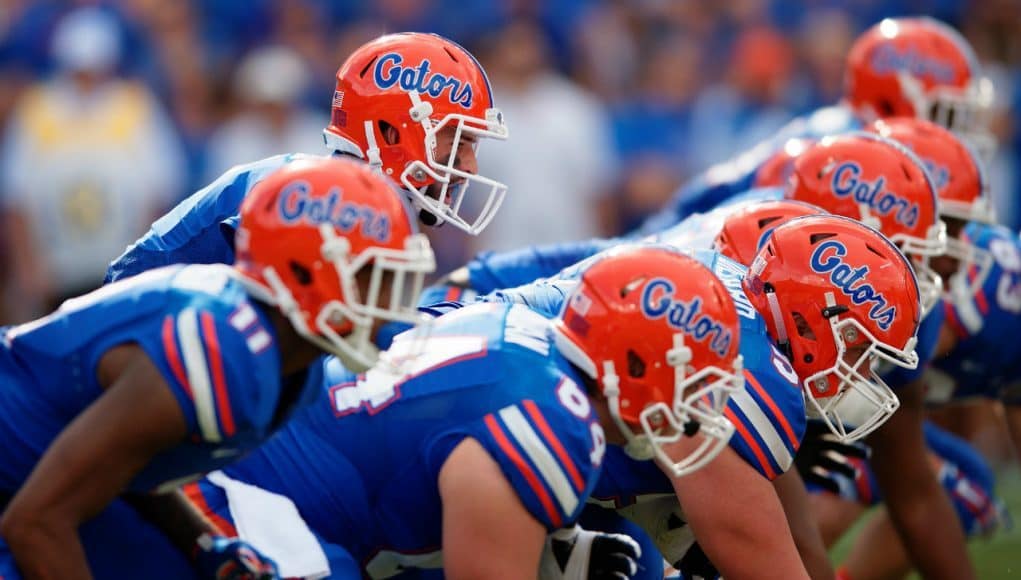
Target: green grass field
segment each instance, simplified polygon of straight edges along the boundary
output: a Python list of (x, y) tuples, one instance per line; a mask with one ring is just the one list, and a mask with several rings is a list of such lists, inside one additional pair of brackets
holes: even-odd
[[(1007, 531), (1002, 531), (988, 540), (978, 540), (971, 542), (969, 549), (980, 580), (1021, 579), (1021, 473), (1015, 468), (999, 476), (997, 483), (997, 490), (1000, 496), (1008, 505), (1010, 511), (1016, 522), (1014, 529)], [(849, 548), (852, 534), (848, 534), (833, 548), (832, 555), (835, 562), (841, 561)], [(918, 579), (918, 575), (913, 575), (909, 578)]]

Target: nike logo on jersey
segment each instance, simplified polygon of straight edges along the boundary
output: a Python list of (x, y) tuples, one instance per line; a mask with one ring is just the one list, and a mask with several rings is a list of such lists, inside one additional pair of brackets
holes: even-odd
[(314, 225), (330, 223), (343, 233), (349, 233), (359, 227), (364, 236), (382, 243), (390, 242), (391, 232), (390, 222), (387, 214), (377, 212), (374, 208), (345, 201), (343, 197), (343, 191), (338, 187), (331, 188), (325, 197), (310, 197), (311, 186), (307, 181), (300, 180), (289, 183), (281, 192), (278, 205), (279, 215), (285, 224), (294, 224), (302, 221)]
[(434, 98), (438, 98), (445, 93), (452, 104), (458, 104), (465, 108), (471, 108), (473, 101), (473, 90), (471, 84), (443, 74), (430, 71), (431, 62), (426, 58), (416, 66), (403, 66), (403, 56), (397, 53), (387, 53), (378, 59), (375, 66), (373, 76), (376, 86), (385, 90), (397, 85), (405, 91), (428, 95)]
[(857, 306), (873, 304), (867, 315), (883, 330), (888, 330), (896, 315), (896, 307), (889, 304), (888, 299), (865, 280), (869, 270), (867, 265), (856, 269), (842, 259), (848, 253), (845, 245), (838, 241), (828, 240), (819, 244), (813, 252), (810, 261), (811, 268), (818, 273), (828, 273), (831, 282)]
[(839, 164), (833, 173), (831, 184), (831, 189), (838, 198), (852, 196), (856, 202), (866, 205), (880, 215), (887, 215), (894, 214), (894, 218), (897, 222), (909, 227), (915, 227), (919, 214), (919, 207), (893, 192), (885, 189), (886, 180), (884, 175), (872, 182), (861, 178), (861, 167), (853, 161), (846, 161)]
[(641, 299), (642, 312), (649, 319), (665, 318), (668, 324), (701, 342), (709, 342), (709, 348), (721, 356), (725, 356), (729, 350), (732, 340), (731, 332), (715, 319), (702, 311), (702, 297), (696, 297), (688, 302), (678, 299), (674, 295), (675, 287), (669, 280), (662, 278), (654, 278), (645, 285)]

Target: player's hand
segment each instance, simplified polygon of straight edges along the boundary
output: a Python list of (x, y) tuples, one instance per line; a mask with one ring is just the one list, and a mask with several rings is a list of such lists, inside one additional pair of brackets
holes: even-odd
[(809, 421), (802, 444), (795, 458), (796, 468), (806, 483), (812, 484), (852, 501), (857, 501), (855, 480), (861, 475), (858, 470), (861, 463), (869, 458), (871, 450), (865, 442), (841, 443), (821, 421)]
[(626, 580), (634, 576), (638, 571), (638, 561), (641, 555), (641, 547), (630, 536), (585, 530), (578, 526), (555, 531), (548, 537), (542, 560), (540, 577), (546, 580)]
[(198, 539), (198, 551), (195, 562), (201, 577), (218, 580), (275, 580), (279, 578), (277, 567), (273, 560), (261, 554), (250, 545), (239, 539), (204, 535)]

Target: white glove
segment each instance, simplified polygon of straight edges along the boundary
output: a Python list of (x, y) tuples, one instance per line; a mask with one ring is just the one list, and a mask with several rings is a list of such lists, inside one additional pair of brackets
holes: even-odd
[(585, 530), (576, 525), (574, 527), (557, 530), (547, 537), (540, 566), (540, 578), (544, 580), (630, 580), (638, 571), (638, 561), (641, 556), (641, 546), (628, 535)]

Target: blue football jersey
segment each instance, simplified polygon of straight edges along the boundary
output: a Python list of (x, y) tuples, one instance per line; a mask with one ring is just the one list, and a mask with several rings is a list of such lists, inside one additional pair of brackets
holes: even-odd
[(761, 167), (792, 138), (820, 139), (825, 136), (845, 133), (860, 129), (862, 125), (849, 108), (841, 106), (833, 106), (820, 109), (808, 115), (794, 119), (774, 136), (732, 159), (714, 165), (681, 187), (663, 209), (650, 217), (638, 230), (644, 235), (661, 231), (672, 226), (693, 213), (708, 211), (725, 201), (756, 186), (756, 178)]
[[(758, 188), (743, 192), (710, 211), (692, 214), (662, 230), (646, 236), (626, 236), (615, 238), (596, 238), (584, 241), (537, 246), (503, 252), (483, 252), (474, 257), (467, 265), (471, 290), (480, 294), (487, 294), (498, 290), (527, 284), (539, 279), (558, 275), (561, 271), (586, 259), (604, 250), (629, 241), (650, 241), (666, 243), (679, 248), (710, 248), (725, 219), (735, 211), (753, 202), (783, 199), (783, 187)], [(436, 298), (445, 295), (453, 289), (442, 287), (427, 291), (425, 304), (437, 302)], [(459, 296), (444, 296), (448, 300), (460, 300)]]
[(234, 263), (234, 234), (237, 227), (239, 209), (244, 198), (255, 185), (277, 169), (293, 161), (311, 157), (303, 154), (287, 154), (233, 167), (206, 187), (193, 194), (155, 222), (147, 233), (110, 264), (106, 274), (107, 283), (125, 278), (153, 268), (182, 263), (193, 264)]
[(56, 435), (104, 392), (97, 380), (97, 366), (102, 356), (114, 346), (131, 343), (140, 346), (159, 370), (177, 400), (187, 422), (189, 440), (155, 457), (131, 484), (132, 490), (149, 490), (165, 482), (205, 472), (228, 463), (263, 440), (283, 417), (277, 416), (280, 400), (303, 401), (316, 393), (316, 376), (321, 386), (322, 370), (311, 370), (306, 383), (295, 376), (295, 384), (282, 385), (279, 353), (273, 327), (262, 307), (251, 300), (229, 266), (197, 265), (161, 268), (68, 301), (49, 316), (27, 324), (3, 329), (0, 351), (0, 396), (4, 401), (0, 413), (0, 490), (16, 491)]
[(581, 261), (603, 250), (620, 243), (621, 239), (611, 238), (594, 238), (589, 240), (540, 246), (529, 246), (521, 249), (502, 252), (483, 252), (475, 256), (467, 265), (471, 289), (480, 294), (486, 294), (500, 289), (514, 287), (529, 283), (541, 278), (553, 276), (565, 268)]
[(438, 487), (439, 472), (454, 448), (468, 436), (479, 442), (501, 469), (525, 508), (550, 531), (574, 522), (597, 480), (606, 441), (574, 368), (555, 350), (549, 332), (549, 321), (523, 307), (503, 304), (475, 304), (437, 318), (424, 343), (416, 345), (414, 330), (399, 337), (385, 356), (406, 361), (399, 373), (384, 361), (363, 375), (350, 375), (333, 359), (325, 372), (331, 386), (322, 394), (323, 400), (302, 412), (266, 445), (224, 472), (231, 477), (291, 498), (310, 527), (323, 541), (344, 547), (375, 576), (382, 576), (409, 560), (441, 549), (442, 505)]
[(1003, 227), (971, 223), (963, 231), (968, 240), (991, 256), (988, 272), (984, 273), (977, 266), (962, 274), (970, 285), (978, 275), (986, 275), (975, 295), (949, 301), (945, 305), (946, 320), (958, 337), (958, 343), (948, 355), (935, 360), (927, 376), (933, 400), (940, 402), (950, 399), (978, 396), (999, 397), (1002, 389), (1021, 377), (1021, 342), (1012, 339), (1021, 327), (1021, 242), (1015, 233)]
[[(731, 396), (725, 414), (737, 430), (729, 446), (761, 474), (772, 479), (788, 469), (804, 434), (806, 417), (803, 396), (797, 376), (786, 357), (773, 346), (764, 321), (747, 298), (740, 284), (746, 268), (712, 250), (693, 250), (692, 255), (712, 270), (728, 289), (735, 304), (741, 323), (740, 352), (744, 359), (746, 383), (745, 389)], [(502, 290), (486, 296), (481, 300), (522, 304), (549, 318), (557, 315), (580, 274), (591, 262), (601, 258), (597, 255), (580, 264), (566, 269), (558, 276), (515, 288)], [(669, 490), (669, 481), (652, 462), (633, 471), (638, 474), (606, 475), (611, 483), (616, 476), (623, 478), (642, 488), (642, 481), (649, 479), (648, 485), (660, 489), (665, 484)], [(607, 491), (602, 487), (613, 485), (601, 482), (597, 489)], [(632, 469), (621, 466), (626, 472)], [(644, 474), (655, 474), (648, 478)]]

